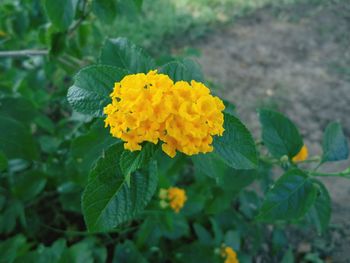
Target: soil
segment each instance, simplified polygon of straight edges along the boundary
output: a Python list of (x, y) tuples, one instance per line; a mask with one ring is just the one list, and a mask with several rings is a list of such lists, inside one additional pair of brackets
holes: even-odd
[[(265, 7), (211, 34), (195, 45), (202, 53), (199, 61), (205, 74), (211, 81), (221, 87), (218, 92), (227, 99), (231, 100), (237, 107), (237, 111), (243, 120), (258, 139), (260, 128), (256, 113), (257, 107), (264, 106), (274, 107), (288, 115), (299, 126), (311, 156), (322, 154), (321, 144), (323, 131), (328, 123), (337, 119), (343, 126), (345, 134), (350, 139), (350, 1), (346, 0), (342, 1), (325, 1), (321, 4), (306, 4), (290, 5), (278, 8)], [(350, 180), (335, 177), (322, 179), (330, 192), (333, 201), (332, 228), (330, 236), (326, 242), (331, 242), (333, 247), (331, 254), (332, 262), (350, 262)], [(350, 160), (322, 166), (321, 171), (339, 171), (350, 166)]]

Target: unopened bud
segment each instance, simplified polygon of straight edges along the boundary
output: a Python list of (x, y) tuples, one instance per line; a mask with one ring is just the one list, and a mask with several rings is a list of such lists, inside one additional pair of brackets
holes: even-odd
[(284, 164), (288, 163), (289, 159), (290, 158), (286, 155), (283, 155), (280, 159), (281, 163)]
[(164, 200), (165, 199), (168, 197), (168, 191), (166, 189), (162, 188), (161, 188), (159, 192), (159, 198)]
[(163, 209), (167, 208), (169, 205), (169, 203), (167, 201), (163, 200), (162, 199), (159, 203), (160, 207)]

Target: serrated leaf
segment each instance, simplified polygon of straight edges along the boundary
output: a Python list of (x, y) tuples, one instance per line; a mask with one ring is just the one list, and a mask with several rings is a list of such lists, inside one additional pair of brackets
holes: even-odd
[(129, 175), (135, 171), (142, 167), (145, 167), (150, 161), (156, 149), (155, 145), (151, 143), (148, 143), (143, 146), (141, 151), (136, 151), (132, 152), (128, 150), (125, 150), (122, 154), (120, 160), (120, 164), (121, 170), (124, 175), (125, 176)]
[(103, 108), (112, 101), (109, 96), (113, 89), (115, 83), (121, 80), (128, 72), (122, 69), (116, 67), (104, 65), (94, 65), (86, 67), (79, 71), (75, 77), (74, 84), (68, 90), (67, 98), (73, 109), (79, 112), (97, 117), (103, 116)]
[(265, 145), (273, 156), (279, 158), (286, 154), (290, 158), (292, 158), (299, 152), (303, 145), (303, 140), (297, 128), (292, 121), (280, 113), (270, 110), (264, 109), (259, 110), (259, 116), (260, 122), (262, 126), (262, 139)]
[(223, 136), (215, 138), (213, 143), (214, 147), (214, 151), (225, 161), (225, 163), (235, 169), (255, 169), (258, 163), (257, 154), (254, 141), (250, 133), (246, 127), (235, 117), (224, 113), (224, 126), (225, 130)]
[(93, 166), (96, 162), (104, 153), (110, 146), (118, 142), (119, 140), (111, 136), (108, 128), (105, 128), (103, 122), (99, 120), (91, 126), (91, 128), (89, 132), (78, 137), (73, 140), (71, 146), (71, 153), (73, 157), (77, 164), (78, 169), (83, 173), (88, 173)]
[(212, 178), (217, 179), (222, 176), (228, 171), (229, 167), (229, 166), (224, 163), (224, 162), (217, 154), (213, 153), (209, 153), (205, 154), (200, 154), (192, 156), (192, 160), (194, 164), (195, 168), (202, 172), (206, 175)]
[(67, 29), (73, 21), (75, 13), (75, 6), (73, 1), (71, 0), (63, 0), (57, 1), (49, 0), (45, 0), (44, 3), (45, 10), (48, 17), (51, 23), (58, 29), (62, 31)]
[(331, 217), (331, 199), (327, 189), (321, 182), (317, 180), (313, 180), (314, 183), (317, 184), (318, 188), (318, 193), (315, 202), (310, 209), (310, 210), (306, 216), (311, 222), (315, 224), (318, 234), (322, 234), (327, 228), (329, 224)]
[(205, 81), (200, 67), (199, 64), (190, 59), (186, 58), (184, 59), (170, 62), (162, 66), (159, 71), (161, 73), (169, 75), (170, 78), (174, 81), (179, 81), (181, 80), (190, 82), (191, 80), (195, 80), (201, 82)]
[(317, 190), (314, 186), (310, 178), (303, 172), (297, 169), (293, 169), (281, 176), (267, 193), (259, 213), (257, 220), (264, 221), (289, 220), (298, 219), (306, 214), (315, 201)]
[(110, 39), (106, 39), (103, 46), (101, 50), (100, 59), (100, 63), (115, 66), (126, 70), (130, 73), (139, 73), (143, 72), (145, 73), (156, 68), (154, 60), (146, 54), (143, 50), (132, 43), (125, 38), (121, 38)]
[(349, 156), (349, 152), (347, 140), (345, 136), (344, 135), (342, 128), (340, 124), (336, 122), (331, 122), (326, 128), (323, 138), (323, 151), (322, 162), (330, 162), (335, 161), (346, 160)]
[(16, 121), (7, 117), (0, 116), (0, 150), (6, 155), (8, 159), (21, 158), (27, 160), (33, 160), (37, 159), (39, 155), (37, 146), (32, 136), (29, 132), (28, 128)]
[(119, 166), (120, 157), (124, 149), (123, 144), (118, 144), (111, 147), (105, 152), (105, 157), (99, 160), (89, 176), (88, 183), (82, 197), (82, 205), (84, 217), (89, 232), (101, 232), (110, 230), (131, 219), (144, 209), (150, 200), (156, 189), (158, 177), (156, 163), (152, 161), (148, 170), (144, 170), (138, 171), (132, 174), (130, 180), (130, 186), (127, 186), (126, 180)]

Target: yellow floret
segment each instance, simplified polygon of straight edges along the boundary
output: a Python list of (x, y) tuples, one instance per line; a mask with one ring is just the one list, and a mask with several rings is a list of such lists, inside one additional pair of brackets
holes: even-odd
[(306, 145), (303, 145), (303, 146), (297, 155), (294, 156), (292, 160), (294, 162), (300, 162), (305, 161), (308, 157), (308, 149)]
[(223, 115), (224, 105), (220, 99), (211, 95), (209, 89), (202, 83), (194, 81), (190, 83), (183, 81), (179, 81), (175, 83), (166, 75), (157, 73), (157, 71), (151, 71), (146, 74), (142, 73), (127, 75), (120, 82), (116, 83), (110, 96), (113, 101), (103, 109), (106, 116), (105, 125), (110, 127), (110, 132), (113, 136), (121, 139), (125, 142), (124, 147), (130, 151), (141, 150), (143, 142), (149, 142), (157, 144), (160, 139), (163, 143), (162, 148), (165, 153), (172, 157), (176, 156), (176, 151), (182, 152), (188, 155), (210, 152), (214, 149), (211, 145), (213, 140), (212, 136), (218, 135), (220, 136), (224, 133), (223, 124), (224, 120)]
[(187, 199), (186, 193), (185, 190), (177, 187), (171, 187), (167, 189), (160, 189), (159, 196), (160, 200), (161, 198), (160, 205), (163, 208), (167, 208), (165, 207), (169, 206), (177, 213), (182, 209)]
[(230, 247), (228, 246), (223, 246), (222, 249), (222, 255), (225, 259), (224, 263), (239, 263), (239, 259), (238, 261), (237, 256), (236, 252)]

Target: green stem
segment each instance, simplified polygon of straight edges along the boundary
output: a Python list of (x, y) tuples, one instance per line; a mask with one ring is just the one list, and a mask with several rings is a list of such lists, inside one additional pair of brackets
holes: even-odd
[(314, 156), (312, 157), (307, 159), (303, 161), (297, 162), (300, 163), (309, 163), (316, 162), (320, 162), (321, 158), (320, 156)]
[(313, 171), (309, 172), (310, 175), (315, 176), (324, 176), (322, 177), (335, 176), (342, 177), (350, 179), (350, 167), (338, 173), (322, 173)]
[(258, 157), (264, 162), (271, 164), (280, 164), (280, 160), (276, 160), (278, 159), (262, 156)]

